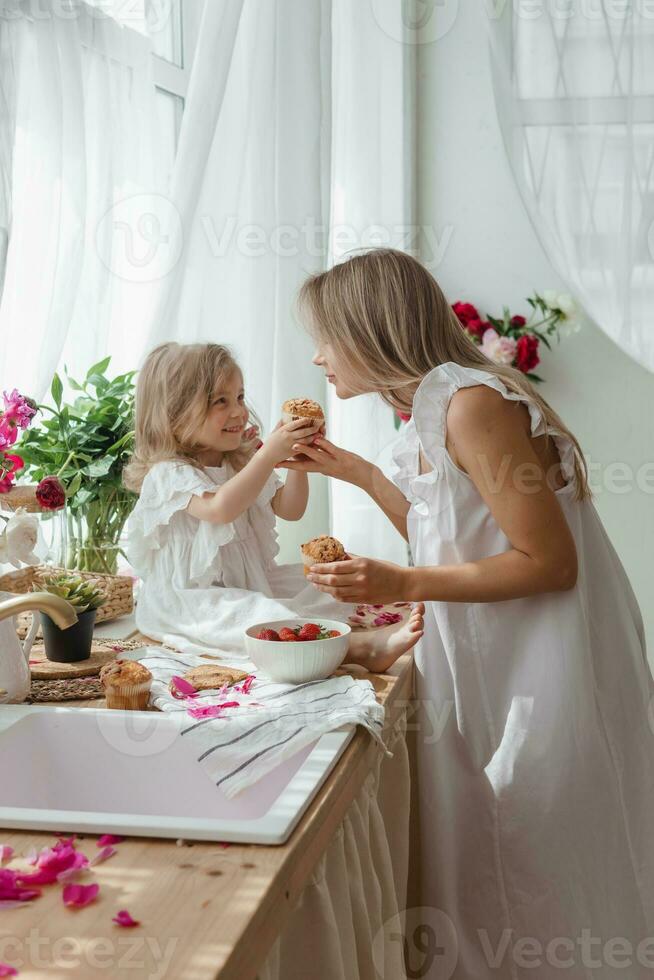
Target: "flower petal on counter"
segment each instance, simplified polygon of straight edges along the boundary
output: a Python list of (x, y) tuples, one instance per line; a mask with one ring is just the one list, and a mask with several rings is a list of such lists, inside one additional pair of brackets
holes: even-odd
[(112, 922), (122, 927), (138, 927), (141, 923), (137, 920), (135, 920), (127, 910), (121, 910), (112, 918)]
[(29, 901), (37, 897), (41, 894), (39, 889), (26, 889), (21, 886), (18, 880), (18, 872), (8, 869), (0, 869), (0, 902)]
[(90, 867), (105, 861), (117, 853), (116, 848), (109, 845), (102, 848), (90, 861)]
[(79, 908), (84, 907), (94, 901), (99, 891), (99, 885), (95, 883), (90, 885), (74, 884), (69, 884), (64, 887), (62, 895), (64, 904), (68, 907), (75, 908)]
[(9, 845), (0, 845), (0, 863), (4, 863), (11, 860), (14, 853), (14, 848)]
[(13, 977), (18, 976), (18, 972), (15, 968), (10, 965), (6, 963), (0, 963), (0, 977)]
[(121, 843), (125, 840), (124, 836), (107, 833), (102, 835), (96, 842), (96, 847), (101, 848)]
[(172, 695), (178, 699), (186, 697), (196, 697), (198, 693), (195, 687), (182, 677), (176, 675), (172, 677), (170, 687)]

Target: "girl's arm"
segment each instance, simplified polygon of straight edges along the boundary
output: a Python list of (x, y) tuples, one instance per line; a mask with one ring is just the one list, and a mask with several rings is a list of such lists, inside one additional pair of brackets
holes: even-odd
[[(304, 516), (309, 498), (309, 483), (307, 474), (300, 472), (289, 472), (284, 486), (279, 489), (273, 498), (271, 504), (275, 515), (287, 521), (298, 521)], [(303, 453), (307, 447), (303, 447)]]
[(398, 488), (389, 480), (378, 467), (357, 455), (337, 447), (323, 437), (318, 437), (312, 445), (302, 447), (302, 452), (309, 460), (288, 460), (283, 464), (287, 469), (306, 472), (315, 472), (356, 485), (368, 493), (404, 538), (407, 539), (407, 515), (409, 508), (409, 503)]
[(317, 587), (345, 601), (362, 602), (385, 602), (399, 599), (474, 602), (494, 602), (573, 588), (577, 577), (577, 558), (574, 540), (555, 494), (548, 485), (546, 474), (534, 449), (520, 407), (485, 388), (461, 389), (453, 396), (447, 418), (448, 447), (455, 461), (470, 477), (511, 545), (510, 550), (498, 555), (453, 565), (410, 568), (359, 558), (318, 568), (310, 577)]
[(227, 481), (219, 490), (192, 497), (186, 510), (195, 518), (217, 524), (227, 524), (243, 513), (255, 502), (274, 469), (282, 459), (286, 458), (291, 450), (291, 446), (297, 442), (305, 449), (304, 441), (314, 437), (318, 426), (306, 427), (306, 420), (300, 420), (277, 427), (255, 453), (243, 469)]

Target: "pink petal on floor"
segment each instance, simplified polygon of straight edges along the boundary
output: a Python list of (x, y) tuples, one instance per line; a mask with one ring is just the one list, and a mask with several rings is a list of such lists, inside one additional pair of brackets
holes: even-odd
[(41, 894), (39, 889), (24, 889), (18, 880), (18, 873), (10, 869), (0, 869), (0, 901), (19, 902), (29, 901), (37, 897)]
[(107, 833), (102, 835), (96, 842), (96, 847), (101, 848), (124, 842), (125, 838), (124, 836)]
[(244, 694), (248, 694), (253, 683), (256, 678), (256, 675), (249, 675), (243, 682), (242, 686), (242, 690)]
[(9, 861), (12, 857), (14, 853), (14, 848), (9, 845), (0, 845), (0, 864)]
[(72, 867), (57, 874), (56, 879), (57, 882), (62, 884), (76, 880), (87, 872), (88, 868), (85, 866), (83, 867)]
[(105, 846), (90, 860), (90, 866), (94, 866), (105, 861), (117, 853), (116, 848), (109, 846)]
[(62, 895), (64, 904), (68, 907), (75, 908), (79, 908), (84, 907), (94, 901), (99, 891), (99, 885), (95, 883), (90, 885), (74, 884), (69, 884), (64, 887)]
[(0, 977), (13, 977), (18, 976), (18, 972), (15, 968), (8, 964), (4, 963), (0, 963)]
[(197, 697), (198, 692), (194, 686), (182, 677), (176, 675), (172, 677), (170, 689), (173, 696), (179, 699), (186, 697)]
[(138, 920), (134, 920), (130, 913), (126, 910), (121, 910), (112, 918), (112, 922), (122, 927), (136, 927), (141, 924)]

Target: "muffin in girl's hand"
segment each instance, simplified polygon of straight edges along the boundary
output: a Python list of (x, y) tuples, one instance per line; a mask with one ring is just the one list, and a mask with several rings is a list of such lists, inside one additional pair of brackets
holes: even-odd
[(322, 535), (309, 541), (301, 546), (305, 575), (309, 575), (309, 570), (312, 565), (342, 561), (348, 558), (342, 543), (333, 537), (326, 535)]
[(294, 398), (284, 402), (282, 406), (282, 420), (284, 424), (301, 419), (306, 419), (312, 422), (318, 422), (323, 425), (325, 420), (323, 410), (319, 403), (307, 398)]
[(151, 672), (141, 664), (135, 661), (117, 659), (103, 666), (100, 671), (100, 679), (105, 690), (106, 704), (107, 708), (127, 710), (144, 710), (148, 707), (152, 678)]

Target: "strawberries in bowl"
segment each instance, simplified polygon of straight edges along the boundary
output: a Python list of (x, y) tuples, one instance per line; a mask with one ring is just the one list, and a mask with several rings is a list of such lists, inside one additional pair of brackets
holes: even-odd
[(323, 620), (319, 622), (301, 619), (262, 623), (250, 627), (245, 633), (245, 644), (249, 656), (256, 666), (259, 673), (265, 674), (275, 681), (290, 683), (299, 683), (329, 677), (344, 661), (349, 646), (351, 631), (348, 625), (340, 622)]

